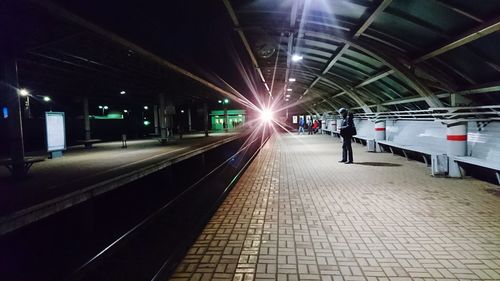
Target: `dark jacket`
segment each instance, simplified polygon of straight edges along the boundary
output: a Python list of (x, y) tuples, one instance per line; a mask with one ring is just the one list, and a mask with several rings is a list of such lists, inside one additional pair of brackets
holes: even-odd
[(340, 130), (340, 135), (345, 138), (350, 138), (353, 136), (354, 132), (354, 121), (352, 116), (350, 115), (349, 115), (345, 117), (347, 118), (342, 119)]

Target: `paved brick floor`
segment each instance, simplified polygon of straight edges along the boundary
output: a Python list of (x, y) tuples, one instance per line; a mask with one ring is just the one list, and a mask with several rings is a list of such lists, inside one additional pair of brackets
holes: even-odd
[(367, 153), (362, 145), (355, 145), (355, 166), (338, 163), (341, 143), (326, 136), (296, 136), (280, 135), (269, 142), (248, 169), (215, 214), (177, 269), (171, 280), (470, 280), (500, 280), (500, 199), (485, 190), (494, 186), (472, 179), (460, 180), (431, 177), (424, 164), (384, 153)]

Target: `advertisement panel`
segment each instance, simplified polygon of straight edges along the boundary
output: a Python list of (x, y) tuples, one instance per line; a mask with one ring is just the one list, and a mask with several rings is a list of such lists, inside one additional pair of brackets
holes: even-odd
[(66, 150), (65, 127), (65, 117), (64, 112), (45, 112), (46, 122), (47, 149), (48, 152)]

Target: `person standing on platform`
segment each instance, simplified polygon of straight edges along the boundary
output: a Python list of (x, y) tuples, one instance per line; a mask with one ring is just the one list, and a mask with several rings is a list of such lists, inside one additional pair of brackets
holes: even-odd
[(304, 133), (304, 123), (305, 123), (303, 118), (301, 117), (300, 116), (299, 123), (298, 134), (301, 135), (299, 134)]
[(319, 123), (317, 119), (315, 119), (313, 123), (313, 132), (315, 135), (318, 131)]
[(348, 110), (342, 107), (339, 111), (342, 117), (341, 125), (340, 129), (340, 133), (343, 142), (342, 147), (342, 160), (338, 162), (341, 162), (347, 164), (353, 163), (353, 154), (351, 141), (355, 131), (353, 116), (353, 114), (348, 114)]
[(307, 127), (308, 135), (312, 135), (313, 129), (313, 124), (312, 119), (313, 118), (307, 120)]

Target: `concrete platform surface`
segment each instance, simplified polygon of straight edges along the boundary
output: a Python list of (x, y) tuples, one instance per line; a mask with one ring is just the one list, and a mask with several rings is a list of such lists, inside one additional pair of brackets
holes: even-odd
[(355, 144), (354, 165), (339, 163), (341, 147), (339, 141), (328, 136), (300, 136), (278, 135), (268, 142), (224, 201), (178, 267), (171, 280), (411, 280), (500, 280), (500, 198), (486, 190), (495, 186), (473, 179), (433, 178), (424, 164), (386, 153), (368, 153), (363, 146)]
[[(14, 228), (21, 226), (85, 200), (100, 193), (110, 190), (140, 177), (169, 165), (171, 161), (177, 160), (192, 156), (239, 137), (239, 133), (214, 133), (208, 138), (201, 134), (185, 135), (183, 139), (164, 145), (153, 139), (128, 141), (128, 148), (121, 148), (121, 142), (98, 143), (91, 149), (86, 149), (82, 146), (69, 148), (62, 158), (51, 159), (35, 164), (31, 169), (26, 179), (18, 180), (11, 178), (7, 169), (1, 167), (0, 176), (0, 234), (10, 231)], [(12, 222), (26, 215), (31, 217), (27, 220)], [(51, 207), (49, 212), (35, 213), (46, 207)], [(88, 194), (82, 196), (83, 192)], [(102, 189), (97, 191), (97, 187)]]

